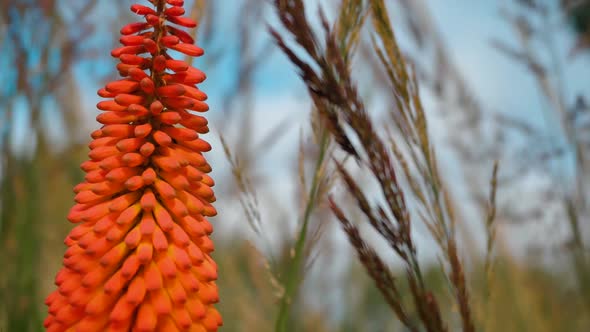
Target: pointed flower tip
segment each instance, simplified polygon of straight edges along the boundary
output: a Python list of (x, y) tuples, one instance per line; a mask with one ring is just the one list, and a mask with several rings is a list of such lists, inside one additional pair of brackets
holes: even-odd
[(215, 249), (209, 236), (213, 230), (206, 217), (215, 216), (213, 181), (207, 174), (212, 170), (202, 154), (212, 148), (199, 135), (208, 132), (206, 118), (193, 112), (207, 112), (206, 95), (195, 86), (205, 80), (205, 74), (184, 61), (172, 59), (173, 51), (192, 56), (201, 56), (205, 52), (194, 44), (194, 39), (183, 28), (194, 28), (198, 23), (185, 16), (184, 0), (150, 0), (151, 5), (135, 4), (130, 8), (133, 13), (143, 17), (143, 21), (130, 23), (121, 28), (121, 45), (110, 53), (121, 62), (116, 66), (122, 78), (109, 83), (97, 93), (105, 99), (96, 105), (101, 112), (96, 118), (102, 127), (93, 132), (88, 160), (80, 166), (86, 174), (84, 181), (74, 188), (76, 204), (67, 216), (70, 221), (77, 224), (64, 241), (68, 248), (64, 256), (64, 265), (56, 277), (57, 290), (47, 297), (48, 316), (43, 323), (47, 331), (170, 331), (185, 330), (206, 332), (216, 331), (223, 321), (214, 306), (219, 299), (216, 284), (217, 268), (209, 254)]

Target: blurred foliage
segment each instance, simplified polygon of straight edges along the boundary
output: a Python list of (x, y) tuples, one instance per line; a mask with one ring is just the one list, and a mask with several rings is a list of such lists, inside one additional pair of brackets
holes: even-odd
[[(3, 1), (0, 5), (1, 49), (5, 50), (0, 57), (3, 84), (0, 90), (0, 134), (1, 160), (0, 261), (4, 269), (0, 281), (2, 291), (0, 295), (1, 319), (7, 331), (37, 331), (41, 329), (44, 316), (42, 304), (48, 282), (46, 275), (51, 275), (60, 262), (56, 258), (61, 250), (54, 239), (63, 238), (64, 224), (52, 222), (61, 218), (70, 205), (67, 200), (54, 200), (47, 197), (71, 197), (70, 187), (81, 177), (77, 167), (80, 149), (72, 142), (60, 151), (53, 148), (54, 144), (64, 144), (62, 139), (75, 136), (75, 129), (81, 116), (73, 67), (82, 51), (88, 50), (82, 39), (93, 30), (84, 18), (94, 7), (93, 1), (71, 5), (68, 12), (61, 9), (59, 1)], [(59, 138), (63, 142), (56, 142), (52, 136), (56, 128), (66, 135)]]
[(581, 1), (574, 1), (562, 0), (562, 4), (566, 12), (567, 17), (570, 24), (574, 31), (579, 34), (587, 33), (590, 28), (590, 1), (583, 0)]
[[(290, 298), (289, 330), (322, 332), (385, 331), (406, 331), (388, 309), (377, 288), (354, 257), (347, 243), (338, 242), (342, 231), (327, 221), (331, 218), (324, 198), (331, 185), (328, 175), (315, 185), (311, 184), (323, 168), (321, 130), (316, 127), (302, 130), (299, 155), (294, 155), (289, 181), (297, 185), (292, 202), (277, 204), (272, 190), (281, 190), (264, 171), (260, 162), (271, 144), (281, 138), (289, 124), (269, 131), (262, 139), (253, 118), (255, 74), (264, 64), (265, 55), (276, 48), (265, 34), (265, 15), (274, 15), (267, 2), (255, 0), (194, 1), (194, 13), (204, 20), (199, 30), (199, 40), (209, 52), (206, 73), (217, 70), (222, 55), (232, 53), (239, 61), (233, 77), (234, 84), (224, 100), (224, 118), (217, 131), (224, 132), (233, 123), (240, 124), (233, 140), (228, 140), (231, 158), (239, 161), (234, 167), (254, 191), (247, 195), (253, 210), (270, 207), (272, 213), (253, 217), (261, 230), (252, 236), (217, 234), (215, 258), (219, 266), (220, 310), (224, 317), (223, 331), (274, 331), (281, 299), (285, 299), (284, 281), (299, 277), (302, 287), (292, 287), (298, 296)], [(89, 114), (84, 111), (95, 107), (83, 99), (81, 89), (100, 84), (105, 79), (99, 70), (77, 74), (75, 70), (100, 62), (108, 62), (109, 50), (116, 42), (114, 33), (132, 1), (6, 0), (0, 2), (0, 168), (0, 306), (0, 331), (39, 331), (45, 315), (43, 300), (50, 290), (64, 250), (62, 242), (70, 227), (65, 217), (72, 203), (71, 188), (81, 180), (80, 162), (84, 160)], [(491, 279), (484, 261), (466, 241), (460, 256), (471, 259), (466, 268), (478, 331), (590, 331), (590, 276), (588, 258), (588, 216), (585, 189), (574, 188), (566, 195), (538, 198), (534, 205), (542, 210), (555, 201), (565, 212), (555, 219), (572, 235), (543, 261), (519, 259), (508, 247), (510, 231), (498, 233)], [(525, 123), (497, 116), (490, 120), (463, 80), (460, 66), (454, 66), (422, 1), (399, 0), (393, 8), (408, 18), (405, 29), (421, 51), (429, 43), (434, 45), (435, 70), (428, 72), (415, 63), (423, 88), (432, 90), (441, 105), (453, 105), (464, 129), (459, 131), (449, 123), (447, 129), (461, 162), (469, 166), (464, 175), (482, 216), (486, 212), (489, 168), (477, 166), (508, 155), (506, 151), (514, 148), (500, 143), (488, 144), (482, 140), (482, 120), (502, 132), (520, 127), (529, 139), (523, 164), (510, 164), (508, 172), (499, 181), (499, 199), (506, 203), (497, 211), (503, 227), (532, 217), (513, 214), (509, 189), (519, 187), (524, 174), (518, 170), (538, 168), (552, 151), (536, 151), (540, 136)], [(556, 95), (560, 83), (546, 84), (552, 75), (544, 75), (542, 62), (536, 58), (536, 49), (510, 49), (497, 47), (526, 65), (537, 80), (552, 113), (573, 117), (583, 105)], [(582, 37), (588, 34), (588, 5), (577, 7), (562, 0), (563, 7), (538, 10), (537, 1), (520, 1), (519, 20), (510, 20), (521, 34), (524, 21), (553, 10), (552, 15), (566, 16), (581, 38), (578, 47), (583, 52), (587, 45)], [(443, 316), (452, 318), (453, 327), (460, 322), (449, 281), (434, 260), (423, 271), (423, 279), (437, 297)], [(217, 196), (226, 209), (239, 211), (244, 189), (229, 174), (217, 173)], [(226, 22), (216, 21), (227, 4), (239, 2), (241, 15), (234, 31), (240, 42), (237, 47), (218, 41), (224, 37), (215, 34)], [(293, 272), (293, 251), (301, 229), (300, 220), (308, 220), (310, 231), (304, 239), (307, 260)], [(404, 303), (412, 301), (404, 270), (387, 257)], [(367, 89), (381, 90), (385, 84), (384, 72), (376, 71), (378, 60), (374, 55), (361, 67), (374, 76)], [(370, 36), (353, 34), (360, 55), (372, 49)], [(564, 123), (564, 134), (578, 152), (586, 148), (572, 133), (570, 124)], [(224, 214), (245, 225), (246, 214), (220, 213), (215, 224), (225, 224)], [(581, 159), (577, 183), (583, 183), (589, 173), (586, 161)], [(324, 5), (331, 14), (342, 13), (339, 0)], [(336, 275), (329, 272), (344, 260)], [(239, 233), (250, 232), (243, 226)]]

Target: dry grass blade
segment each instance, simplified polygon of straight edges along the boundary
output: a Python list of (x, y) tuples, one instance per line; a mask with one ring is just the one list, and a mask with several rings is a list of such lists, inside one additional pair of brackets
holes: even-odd
[(493, 263), (492, 259), (496, 234), (496, 227), (495, 223), (496, 217), (496, 198), (498, 183), (498, 176), (499, 162), (495, 161), (493, 168), (492, 175), (490, 182), (490, 191), (489, 195), (487, 217), (486, 216), (485, 227), (487, 236), (486, 241), (486, 253), (484, 265), (484, 270), (486, 278), (486, 297), (489, 297), (490, 288), (492, 273)]
[(350, 0), (343, 0), (341, 4), (341, 8), (335, 28), (336, 39), (339, 41), (341, 54), (345, 63), (350, 64), (350, 58), (355, 52), (357, 46), (360, 40), (360, 35), (361, 29), (368, 15), (367, 6), (366, 1)]
[(259, 210), (257, 197), (253, 187), (248, 178), (243, 172), (238, 160), (232, 156), (231, 150), (228, 145), (223, 135), (219, 135), (220, 141), (223, 147), (226, 158), (230, 162), (231, 170), (241, 195), (240, 201), (248, 222), (253, 231), (259, 236), (261, 236), (261, 216)]
[[(464, 331), (475, 331), (469, 303), (469, 297), (464, 272), (458, 256), (455, 234), (455, 220), (454, 209), (449, 192), (445, 189), (439, 173), (435, 153), (429, 138), (426, 119), (420, 97), (416, 78), (413, 72), (408, 74), (407, 66), (399, 51), (391, 25), (388, 18), (385, 4), (383, 0), (371, 0), (371, 7), (374, 27), (377, 35), (374, 39), (374, 44), (384, 67), (388, 68), (389, 78), (393, 88), (392, 94), (397, 106), (396, 113), (391, 116), (401, 131), (406, 142), (406, 148), (410, 151), (411, 161), (418, 171), (426, 186), (417, 186), (412, 178), (408, 178), (414, 195), (422, 205), (430, 217), (426, 224), (444, 253), (450, 268), (450, 280), (455, 290), (455, 295), (460, 311)], [(395, 147), (396, 155), (400, 156), (399, 148)], [(418, 150), (419, 154), (413, 153), (414, 149)], [(392, 140), (392, 145), (397, 146), (396, 142)]]
[(389, 221), (387, 216), (383, 209), (379, 206), (376, 213), (374, 212), (372, 207), (359, 186), (341, 163), (336, 162), (337, 168), (342, 178), (346, 184), (349, 192), (353, 195), (360, 209), (364, 213), (372, 227), (385, 239), (393, 250), (404, 260), (408, 260), (413, 248), (407, 248), (401, 238), (401, 232), (399, 229), (395, 229), (393, 224)]
[(417, 328), (407, 315), (406, 310), (400, 300), (400, 295), (395, 283), (395, 280), (390, 270), (377, 254), (362, 238), (357, 227), (348, 220), (339, 206), (334, 201), (330, 196), (329, 200), (330, 208), (341, 223), (343, 229), (348, 237), (349, 241), (356, 251), (360, 261), (363, 265), (369, 275), (373, 280), (388, 304), (398, 317), (403, 324), (412, 332), (418, 332)]

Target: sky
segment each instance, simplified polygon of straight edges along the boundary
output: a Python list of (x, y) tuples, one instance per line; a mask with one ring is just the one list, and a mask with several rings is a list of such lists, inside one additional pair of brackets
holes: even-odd
[[(503, 113), (524, 120), (537, 127), (549, 131), (555, 130), (554, 123), (542, 115), (547, 105), (527, 70), (491, 47), (491, 39), (498, 39), (515, 46), (517, 41), (511, 27), (502, 19), (500, 8), (513, 9), (512, 1), (420, 0), (425, 2), (435, 26), (440, 32), (454, 63), (460, 67), (471, 90), (476, 92), (486, 111)], [(307, 130), (310, 105), (306, 92), (293, 67), (282, 53), (274, 48), (264, 55), (263, 65), (254, 74), (254, 102), (250, 106), (258, 128), (255, 141), (259, 141), (275, 127), (286, 121), (292, 124), (279, 141), (273, 143), (263, 165), (264, 171), (272, 177), (273, 188), (281, 188), (272, 195), (287, 196), (293, 193), (295, 184), (288, 175), (293, 163), (301, 129)], [(216, 174), (228, 174), (228, 167), (218, 139), (219, 128), (224, 127), (224, 134), (231, 145), (241, 140), (237, 135), (241, 122), (230, 119), (223, 100), (236, 85), (235, 79), (239, 64), (236, 51), (221, 55), (214, 52), (222, 46), (240, 47), (240, 34), (235, 32), (241, 27), (230, 23), (239, 21), (242, 0), (224, 0), (228, 4), (216, 13), (213, 38), (204, 45), (206, 53), (202, 58), (195, 59), (194, 65), (207, 71), (208, 79), (199, 87), (209, 95), (211, 133), (206, 137), (212, 144), (214, 149), (208, 156)], [(588, 95), (590, 87), (583, 78), (589, 77), (588, 55), (582, 55), (569, 61), (567, 56), (573, 42), (560, 17), (550, 17), (550, 26), (559, 27), (559, 32), (553, 41), (560, 60), (559, 66), (563, 71), (563, 78), (567, 99), (571, 101), (578, 94)], [(100, 84), (84, 78), (90, 73), (108, 73), (114, 70), (115, 60), (110, 58), (106, 49), (104, 58), (99, 56), (97, 61), (83, 63), (76, 71), (81, 88), (84, 110), (88, 116), (87, 127), (90, 131), (99, 125), (93, 121), (97, 113), (94, 105), (101, 99), (95, 94)], [(265, 29), (265, 23), (277, 27), (278, 23), (274, 12), (268, 4), (264, 9), (256, 36), (250, 42), (255, 50), (263, 49), (270, 39)], [(398, 30), (397, 36), (402, 47), (411, 51), (416, 51), (410, 38), (402, 27), (402, 18), (393, 6), (392, 19)], [(26, 112), (18, 112), (12, 125), (23, 130), (14, 130), (14, 140), (17, 145), (28, 141), (26, 126)], [(116, 28), (111, 26), (101, 26), (89, 39), (100, 43), (102, 35)], [(102, 1), (96, 11), (96, 20), (112, 15)], [(315, 15), (316, 6), (320, 1), (325, 7), (335, 2), (312, 0), (308, 2), (309, 14)], [(432, 129), (434, 137), (444, 136), (444, 125), (434, 125)], [(434, 105), (433, 100), (425, 100), (426, 105)], [(233, 108), (233, 112), (240, 112), (239, 105)], [(436, 118), (435, 110), (426, 110)], [(130, 4), (135, 1), (125, 0)]]
[[(418, 0), (426, 3), (435, 26), (440, 32), (455, 63), (463, 69), (463, 73), (471, 88), (491, 111), (505, 112), (513, 116), (525, 119), (539, 126), (547, 125), (540, 114), (545, 104), (534, 82), (523, 66), (516, 63), (491, 47), (491, 39), (498, 39), (515, 45), (515, 34), (501, 17), (500, 8), (513, 8), (508, 1), (478, 1), (454, 0), (450, 2), (434, 0)], [(265, 57), (264, 64), (255, 74), (255, 100), (274, 99), (256, 107), (256, 112), (268, 113), (267, 120), (279, 123), (286, 112), (280, 112), (282, 106), (275, 103), (282, 101), (287, 109), (306, 98), (306, 93), (293, 67), (275, 47)], [(238, 61), (236, 51), (225, 54), (214, 54), (215, 60), (205, 57), (194, 60), (196, 65), (208, 69), (208, 63), (217, 63), (208, 73), (208, 80), (200, 86), (208, 93), (212, 111), (209, 117), (223, 117), (223, 100), (234, 87)], [(226, 22), (236, 22), (242, 6), (226, 6), (216, 12), (214, 39), (205, 47), (218, 48), (220, 43), (239, 46), (240, 35), (234, 31), (240, 28)], [(590, 68), (587, 64), (587, 56), (583, 56), (560, 64), (564, 74), (565, 92), (569, 100), (573, 100), (576, 95), (589, 92), (586, 82), (580, 78), (588, 75)], [(85, 63), (77, 69), (80, 83), (83, 88), (84, 99), (91, 106), (100, 99), (95, 92), (99, 85), (82, 77), (89, 73), (108, 73), (116, 63), (113, 59), (101, 58), (99, 63)], [(254, 49), (260, 49), (270, 41), (263, 22), (278, 27), (275, 12), (267, 4), (257, 37), (252, 41)], [(572, 43), (571, 35), (562, 30), (555, 40), (560, 59), (566, 59)], [(397, 33), (400, 44), (408, 49), (412, 48), (409, 38), (402, 33)], [(96, 12), (97, 20), (110, 15), (108, 8), (99, 6)], [(88, 39), (100, 41), (100, 35), (114, 27), (103, 27)], [(393, 26), (401, 26), (402, 17), (392, 9)], [(313, 15), (317, 0), (308, 0), (308, 12)], [(559, 19), (552, 18), (552, 24), (563, 26)], [(322, 3), (326, 8), (333, 0)], [(22, 119), (14, 119), (18, 123), (24, 123)], [(16, 133), (21, 139), (25, 133)], [(244, 2), (231, 0), (232, 4)], [(279, 110), (266, 108), (265, 104)], [(124, 0), (130, 4), (135, 1)]]

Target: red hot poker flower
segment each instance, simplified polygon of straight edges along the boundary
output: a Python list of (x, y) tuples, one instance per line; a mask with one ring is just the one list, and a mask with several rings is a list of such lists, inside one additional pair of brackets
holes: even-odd
[(48, 331), (139, 331), (190, 331), (199, 332), (216, 331), (222, 323), (221, 316), (213, 306), (219, 299), (216, 284), (217, 266), (210, 256), (214, 246), (209, 236), (213, 230), (207, 218), (215, 215), (213, 181), (207, 174), (212, 170), (202, 154), (210, 150), (210, 145), (198, 136), (208, 132), (207, 120), (194, 112), (207, 112), (206, 95), (195, 86), (205, 80), (205, 74), (183, 61), (173, 59), (167, 51), (172, 50), (192, 56), (202, 56), (203, 50), (195, 45), (192, 37), (179, 27), (196, 27), (196, 22), (184, 16), (183, 0), (150, 0), (153, 6), (133, 5), (131, 11), (146, 18), (144, 22), (131, 23), (121, 29), (121, 47), (114, 49), (111, 54), (121, 61), (116, 67), (123, 78), (107, 85), (97, 93), (107, 99), (96, 106), (103, 112), (96, 119), (104, 126), (92, 133), (89, 158), (81, 167), (86, 173), (85, 181), (74, 188), (76, 205), (70, 211), (68, 219), (77, 225), (66, 238), (67, 251), (64, 256), (63, 267), (55, 279), (58, 289), (45, 299), (50, 311), (44, 325)]

